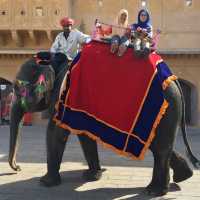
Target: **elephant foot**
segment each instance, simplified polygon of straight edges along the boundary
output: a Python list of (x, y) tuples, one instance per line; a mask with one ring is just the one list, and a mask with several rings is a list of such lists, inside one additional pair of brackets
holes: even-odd
[(181, 182), (193, 176), (193, 172), (192, 170), (186, 162), (178, 169), (177, 169), (174, 171), (173, 180), (175, 183)]
[(189, 178), (193, 175), (193, 171), (190, 167), (188, 163), (185, 158), (184, 158), (178, 153), (174, 151), (172, 154), (171, 160), (170, 162), (170, 166), (173, 170), (173, 181), (176, 183), (183, 181)]
[(82, 175), (85, 181), (95, 181), (99, 180), (102, 176), (102, 170), (95, 170), (87, 169), (89, 170), (85, 170), (83, 173), (83, 175)]
[(60, 174), (59, 174), (55, 176), (50, 176), (47, 172), (47, 174), (40, 178), (40, 182), (43, 186), (47, 187), (51, 187), (56, 186), (61, 184), (61, 179)]
[(158, 184), (152, 184), (152, 183), (148, 185), (145, 189), (144, 193), (148, 195), (154, 196), (156, 197), (165, 195), (169, 191), (169, 187), (162, 187)]

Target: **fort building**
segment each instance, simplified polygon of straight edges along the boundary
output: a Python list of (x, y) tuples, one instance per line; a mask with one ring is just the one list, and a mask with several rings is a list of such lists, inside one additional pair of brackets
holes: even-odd
[[(142, 7), (146, 7), (150, 12), (154, 30), (159, 29), (162, 31), (159, 41), (158, 47), (158, 51), (177, 77), (179, 77), (184, 94), (186, 103), (186, 120), (188, 125), (200, 126), (200, 81), (199, 77), (200, 71), (200, 0), (107, 0), (25, 0), (0, 0), (0, 82), (4, 79), (11, 81), (15, 78), (16, 73), (22, 63), (34, 55), (37, 51), (49, 49), (55, 37), (61, 30), (59, 20), (64, 16), (69, 16), (75, 19), (75, 27), (88, 34), (91, 34), (94, 24), (95, 18), (107, 23), (112, 23), (121, 7), (127, 9), (129, 13), (129, 23), (134, 23), (137, 19), (137, 13)], [(41, 123), (41, 113), (33, 114), (33, 123)]]

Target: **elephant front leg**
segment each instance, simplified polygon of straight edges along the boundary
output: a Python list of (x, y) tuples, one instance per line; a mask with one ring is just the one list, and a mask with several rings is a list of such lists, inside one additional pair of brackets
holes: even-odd
[(102, 172), (101, 167), (99, 161), (97, 146), (97, 142), (84, 135), (79, 135), (78, 137), (83, 150), (84, 155), (86, 160), (88, 164), (89, 169), (84, 172), (83, 174), (83, 178), (87, 181), (95, 181), (100, 179), (102, 175)]
[(169, 188), (170, 175), (169, 172), (170, 152), (163, 153), (165, 152), (159, 153), (161, 152), (153, 152), (154, 158), (154, 163), (153, 174), (152, 179), (149, 185), (145, 188), (147, 194), (155, 196), (160, 196), (164, 195), (168, 192)]
[(68, 137), (69, 133), (65, 130), (56, 126), (54, 122), (51, 120), (48, 125), (47, 132), (47, 174), (42, 177), (41, 177), (40, 181), (44, 186), (48, 187), (55, 186), (61, 184), (61, 178), (59, 172), (65, 147)]

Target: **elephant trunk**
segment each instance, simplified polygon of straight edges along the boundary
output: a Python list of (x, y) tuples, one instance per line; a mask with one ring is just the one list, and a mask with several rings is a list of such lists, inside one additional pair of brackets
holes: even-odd
[(11, 110), (10, 127), (10, 139), (9, 156), (8, 161), (11, 168), (16, 171), (20, 171), (20, 165), (19, 167), (16, 163), (16, 159), (18, 144), (20, 130), (19, 132), (19, 125), (24, 113), (21, 107), (20, 108), (20, 103), (16, 103), (18, 102), (14, 103)]
[(8, 159), (10, 167), (14, 170), (17, 171), (21, 171), (20, 166), (19, 167), (16, 163), (16, 158), (18, 143), (19, 131), (14, 131), (10, 130), (10, 142), (9, 155), (9, 159)]

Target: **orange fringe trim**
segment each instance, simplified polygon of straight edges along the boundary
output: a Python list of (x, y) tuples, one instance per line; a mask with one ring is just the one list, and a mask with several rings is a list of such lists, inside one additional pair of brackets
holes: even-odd
[[(120, 150), (116, 148), (109, 144), (103, 142), (99, 137), (95, 136), (91, 133), (85, 130), (79, 130), (73, 129), (67, 125), (63, 123), (62, 123), (54, 117), (53, 120), (55, 121), (56, 125), (64, 129), (68, 130), (72, 133), (76, 134), (77, 135), (83, 134), (96, 141), (102, 145), (102, 146), (110, 149), (117, 153), (117, 154), (125, 156), (131, 158), (135, 160), (143, 160), (146, 152), (151, 144), (152, 141), (156, 135), (156, 129), (160, 122), (168, 107), (169, 103), (164, 99), (164, 101), (162, 105), (159, 113), (157, 116), (152, 129), (149, 137), (142, 151), (139, 156), (140, 157), (137, 157), (131, 154), (132, 153), (125, 152), (125, 148), (124, 150)], [(162, 85), (163, 90), (167, 90), (166, 89), (171, 83), (173, 81), (178, 79), (177, 76), (173, 75), (172, 75), (165, 80)], [(139, 140), (140, 142), (144, 144), (144, 143), (139, 137), (134, 134), (131, 135)], [(56, 104), (56, 109), (58, 109), (58, 105), (60, 101), (58, 100)], [(62, 91), (63, 91), (63, 87), (62, 87), (61, 91)], [(67, 76), (66, 78), (65, 76), (65, 82), (66, 80)], [(63, 93), (61, 92), (59, 96)], [(158, 61), (161, 62), (162, 60)], [(64, 86), (63, 84), (61, 85)]]
[[(159, 113), (153, 125), (149, 138), (146, 143), (139, 157), (137, 157), (133, 155), (130, 153), (123, 151), (125, 150), (120, 150), (116, 148), (109, 144), (103, 142), (99, 137), (95, 136), (91, 133), (85, 130), (79, 130), (73, 129), (67, 125), (63, 123), (62, 123), (54, 117), (53, 119), (56, 123), (56, 125), (64, 129), (68, 130), (72, 133), (73, 133), (77, 135), (83, 134), (96, 141), (102, 145), (102, 146), (110, 149), (117, 153), (117, 154), (128, 157), (135, 160), (143, 160), (146, 152), (148, 149), (150, 145), (156, 134), (156, 129), (159, 124), (160, 121), (165, 113), (168, 106), (168, 103), (165, 99)], [(135, 137), (134, 135), (131, 136)], [(138, 140), (138, 137), (137, 138)]]
[(131, 154), (126, 152), (124, 152), (120, 150), (109, 144), (103, 142), (99, 137), (95, 136), (91, 133), (87, 131), (83, 130), (80, 131), (80, 130), (73, 129), (67, 125), (62, 123), (58, 120), (54, 118), (53, 119), (56, 123), (56, 125), (71, 132), (72, 133), (78, 135), (83, 134), (87, 136), (93, 140), (94, 140), (98, 143), (99, 143), (104, 147), (112, 150), (118, 154), (124, 156), (131, 158), (135, 160), (138, 160), (138, 158)]
[(159, 114), (158, 114), (156, 119), (153, 125), (153, 127), (151, 131), (150, 135), (141, 153), (138, 159), (141, 160), (145, 159), (144, 158), (144, 156), (146, 152), (151, 144), (151, 143), (156, 135), (156, 129), (160, 122), (160, 121), (166, 112), (167, 108), (168, 108), (169, 104), (165, 99), (161, 107)]
[(173, 75), (169, 77), (162, 83), (162, 87), (164, 91), (171, 83), (173, 81), (178, 79), (178, 77), (174, 75)]

